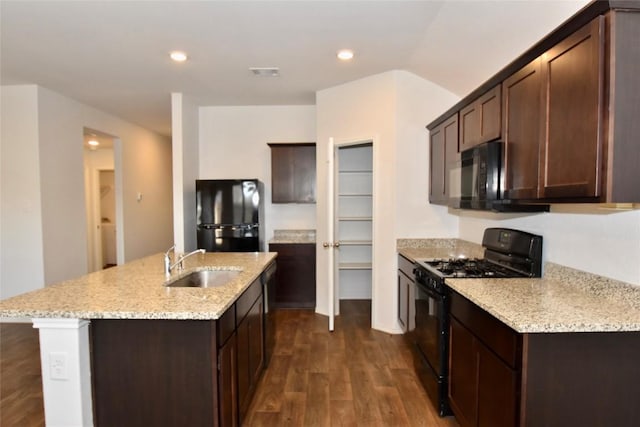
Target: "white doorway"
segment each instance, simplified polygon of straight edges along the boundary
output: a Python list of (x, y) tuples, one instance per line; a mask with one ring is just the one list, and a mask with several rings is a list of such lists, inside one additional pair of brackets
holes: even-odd
[(98, 271), (118, 264), (118, 237), (119, 233), (117, 219), (119, 198), (116, 189), (116, 172), (114, 149), (116, 139), (112, 136), (93, 130), (85, 128), (83, 145), (85, 180), (85, 202), (87, 225), (87, 248), (88, 272)]
[(111, 170), (99, 170), (99, 187), (100, 221), (101, 253), (101, 264), (103, 268), (108, 268), (117, 265), (116, 225), (115, 192), (115, 172), (112, 168)]
[(373, 139), (332, 144), (332, 153), (333, 163), (330, 173), (330, 201), (329, 206), (330, 214), (330, 233), (329, 246), (332, 251), (330, 258), (329, 309), (329, 329), (333, 330), (334, 316), (340, 314), (340, 300), (372, 300), (373, 240)]

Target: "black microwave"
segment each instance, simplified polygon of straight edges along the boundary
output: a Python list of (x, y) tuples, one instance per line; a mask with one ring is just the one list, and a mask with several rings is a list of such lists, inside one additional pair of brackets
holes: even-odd
[(452, 207), (467, 209), (490, 210), (494, 208), (494, 204), (500, 199), (502, 184), (501, 180), (503, 145), (502, 141), (491, 141), (473, 147), (460, 153), (460, 160), (450, 168), (449, 193)]

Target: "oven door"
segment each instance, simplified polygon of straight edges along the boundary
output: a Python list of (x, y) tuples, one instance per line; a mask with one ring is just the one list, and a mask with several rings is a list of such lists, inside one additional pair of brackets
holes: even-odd
[(413, 300), (415, 309), (413, 322), (409, 322), (410, 326), (407, 336), (413, 354), (415, 371), (417, 376), (440, 416), (450, 415), (451, 411), (449, 406), (447, 393), (448, 385), (448, 338), (449, 334), (448, 313), (448, 295), (439, 293), (421, 283), (420, 279), (416, 278)]
[(434, 375), (442, 379), (446, 379), (447, 372), (448, 322), (448, 316), (446, 312), (446, 307), (448, 300), (447, 296), (436, 292), (418, 281), (416, 281), (415, 294), (415, 328), (412, 332), (414, 344), (421, 355), (428, 364)]

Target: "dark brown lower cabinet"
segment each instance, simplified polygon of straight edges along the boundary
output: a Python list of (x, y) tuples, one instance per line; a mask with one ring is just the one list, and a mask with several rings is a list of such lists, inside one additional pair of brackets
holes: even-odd
[(401, 255), (398, 255), (398, 271), (397, 275), (398, 283), (398, 321), (403, 333), (405, 333), (415, 328), (415, 309), (413, 306), (414, 300), (415, 286), (413, 270), (413, 262), (405, 258)]
[(268, 251), (278, 253), (277, 261), (275, 302), (277, 308), (315, 308), (316, 302), (316, 248), (314, 243), (271, 243)]
[(468, 330), (454, 318), (451, 321), (451, 359), (450, 402), (461, 426), (509, 427), (516, 425), (516, 398), (517, 394), (516, 371), (499, 358)]
[(237, 343), (236, 336), (234, 333), (219, 350), (218, 363), (218, 368), (219, 416), (221, 426), (234, 426), (239, 425), (238, 420), (238, 394), (236, 380), (238, 375), (237, 364)]
[(254, 303), (252, 307), (245, 317), (238, 325), (237, 331), (238, 351), (238, 399), (240, 415), (240, 419), (242, 422), (247, 411), (254, 391), (261, 374), (264, 360), (263, 347), (263, 338), (262, 334), (263, 326), (263, 306), (262, 295)]
[(474, 336), (453, 317), (450, 323), (450, 373), (449, 396), (451, 406), (460, 425), (464, 427), (477, 425), (478, 399), (478, 358), (476, 340)]
[(491, 427), (512, 426), (516, 424), (517, 401), (518, 392), (517, 387), (517, 372), (493, 353), (490, 349), (478, 342), (477, 350), (478, 354), (478, 426)]
[(592, 427), (630, 427), (640, 425), (640, 406), (636, 403), (640, 392), (640, 332), (599, 332), (519, 334), (456, 292), (452, 292), (451, 304), (449, 400), (455, 416), (462, 427), (564, 427), (569, 426)]
[(95, 319), (91, 321), (91, 352), (94, 419), (96, 427), (173, 426), (207, 427), (216, 426), (240, 426), (264, 367), (264, 330), (262, 284), (258, 278), (218, 320), (161, 320)]

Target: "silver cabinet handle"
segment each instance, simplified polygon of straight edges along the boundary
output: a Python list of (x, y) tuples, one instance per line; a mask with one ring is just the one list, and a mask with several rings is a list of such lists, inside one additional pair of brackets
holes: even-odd
[(324, 242), (323, 245), (324, 248), (327, 248), (331, 246), (330, 243), (326, 242)]
[(340, 242), (336, 242), (333, 246), (337, 248), (340, 247)]

